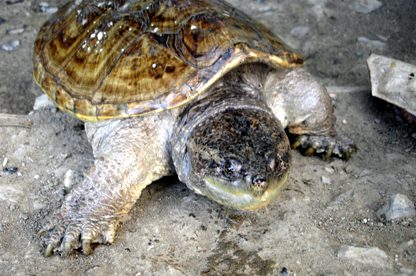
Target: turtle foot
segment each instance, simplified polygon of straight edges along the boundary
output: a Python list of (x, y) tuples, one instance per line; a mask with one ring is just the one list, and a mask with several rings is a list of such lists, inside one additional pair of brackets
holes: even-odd
[(357, 150), (356, 146), (352, 140), (346, 137), (338, 136), (333, 136), (311, 135), (305, 134), (297, 136), (293, 139), (292, 148), (295, 149), (299, 149), (301, 153), (307, 156), (317, 155), (322, 157), (324, 160), (328, 160), (332, 156), (340, 158), (346, 160), (348, 160), (351, 156)]
[(46, 248), (44, 252), (44, 256), (50, 256), (56, 253), (61, 255), (66, 256), (77, 250), (81, 250), (86, 255), (90, 255), (93, 251), (93, 244), (110, 244), (114, 242), (115, 232), (117, 225), (117, 220), (113, 219), (114, 215), (105, 214), (102, 210), (68, 208), (64, 204), (49, 220), (39, 232), (44, 238)]

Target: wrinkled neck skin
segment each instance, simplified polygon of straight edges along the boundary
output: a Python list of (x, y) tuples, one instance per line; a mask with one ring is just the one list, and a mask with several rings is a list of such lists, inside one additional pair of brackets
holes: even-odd
[(240, 209), (255, 209), (268, 205), (276, 196), (287, 178), (290, 159), (289, 154), (290, 149), (288, 140), (283, 128), (272, 112), (263, 101), (262, 96), (255, 88), (230, 77), (228, 80), (218, 84), (208, 93), (188, 105), (180, 112), (172, 134), (172, 157), (175, 168), (180, 180), (197, 193), (201, 194), (221, 204)]

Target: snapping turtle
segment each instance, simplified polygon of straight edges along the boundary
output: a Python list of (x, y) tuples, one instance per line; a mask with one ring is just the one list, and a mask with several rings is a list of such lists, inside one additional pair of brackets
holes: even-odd
[(92, 243), (113, 243), (117, 226), (130, 210), (146, 186), (161, 177), (175, 173), (190, 189), (219, 203), (235, 208), (249, 210), (265, 206), (274, 200), (288, 176), (290, 161), (290, 147), (285, 128), (294, 136), (293, 147), (303, 148), (308, 156), (316, 153), (328, 159), (331, 155), (348, 158), (354, 150), (354, 145), (349, 139), (338, 136), (334, 128), (335, 119), (330, 99), (324, 87), (300, 67), (304, 60), (261, 24), (221, 0), (140, 0), (86, 1), (76, 0), (66, 4), (41, 28), (34, 47), (34, 79), (59, 108), (86, 122), (85, 129), (96, 160), (83, 180), (66, 198), (61, 208), (53, 215), (40, 232), (46, 234), (46, 256), (56, 252), (69, 253), (80, 248), (86, 254), (92, 253)]

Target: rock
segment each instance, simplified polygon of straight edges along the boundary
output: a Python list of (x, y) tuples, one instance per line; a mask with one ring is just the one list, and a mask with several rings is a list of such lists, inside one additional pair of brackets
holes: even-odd
[(406, 195), (400, 194), (394, 194), (389, 200), (389, 202), (379, 209), (376, 214), (379, 219), (389, 221), (409, 217), (415, 217), (416, 213), (415, 207), (413, 203)]
[(10, 41), (1, 45), (0, 48), (5, 51), (9, 51), (8, 52), (16, 50), (20, 45), (20, 41), (18, 40), (13, 40), (11, 41)]
[(11, 5), (22, 3), (25, 1), (23, 0), (6, 0), (6, 4)]
[(0, 25), (4, 24), (6, 21), (4, 18), (0, 17)]
[(11, 35), (22, 34), (25, 30), (26, 26), (22, 26), (24, 27), (20, 27), (6, 30), (6, 34)]
[(10, 175), (15, 174), (18, 170), (18, 168), (13, 166), (9, 167), (3, 167), (3, 173), (6, 175)]
[(382, 3), (380, 1), (376, 0), (355, 0), (351, 5), (352, 9), (359, 13), (363, 13), (366, 14), (371, 12), (381, 7), (382, 5)]
[(68, 170), (65, 174), (64, 176), (64, 180), (63, 183), (66, 190), (70, 190), (72, 188), (74, 180), (74, 172), (72, 170)]
[(0, 188), (0, 201), (4, 201), (16, 203), (20, 201), (21, 196), (25, 195), (24, 194), (21, 190), (16, 189), (16, 188), (9, 185), (1, 185)]
[(290, 32), (290, 36), (291, 35), (297, 38), (303, 38), (309, 33), (310, 29), (309, 27), (305, 26), (296, 26), (298, 27), (294, 27)]
[(2, 167), (6, 167), (6, 166), (8, 162), (8, 158), (6, 156), (3, 160)]
[(372, 95), (402, 108), (416, 117), (416, 66), (414, 65), (390, 58), (378, 55), (372, 54), (367, 61), (370, 72), (372, 91)]
[(42, 95), (37, 97), (35, 100), (33, 108), (33, 110), (37, 110), (44, 109), (50, 107), (54, 107), (54, 103), (46, 96), (48, 95), (43, 94)]
[(331, 179), (325, 176), (321, 176), (321, 182), (324, 184), (328, 185), (332, 183)]
[(331, 174), (335, 173), (335, 169), (332, 167), (325, 167), (325, 171)]
[(369, 47), (373, 49), (377, 49), (381, 50), (385, 48), (386, 47), (386, 43), (382, 41), (378, 40), (373, 40), (366, 37), (360, 36), (357, 40), (362, 43), (366, 44)]
[(39, 5), (38, 9), (43, 13), (52, 14), (56, 12), (57, 12), (58, 8), (55, 6), (50, 6), (48, 3), (44, 2), (40, 2)]
[(376, 247), (372, 247), (366, 248), (356, 247), (352, 246), (342, 245), (339, 250), (337, 256), (342, 259), (352, 262), (356, 264), (360, 264), (374, 267), (385, 268), (391, 268), (392, 266), (388, 256), (384, 251)]

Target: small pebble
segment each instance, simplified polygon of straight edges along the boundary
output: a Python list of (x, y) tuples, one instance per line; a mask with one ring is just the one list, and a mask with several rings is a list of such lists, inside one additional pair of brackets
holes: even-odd
[(65, 173), (64, 177), (64, 181), (63, 182), (65, 189), (70, 190), (73, 184), (74, 174), (75, 173), (71, 170), (69, 170)]
[(376, 247), (371, 247), (365, 248), (352, 246), (342, 245), (339, 250), (337, 254), (339, 258), (344, 259), (350, 261), (354, 263), (366, 265), (376, 267), (381, 267), (390, 268), (391, 266), (388, 256), (384, 251)]
[(347, 124), (347, 122), (344, 118), (342, 121), (343, 124)]
[(25, 30), (25, 26), (22, 27), (13, 29), (10, 29), (6, 30), (6, 34), (10, 35), (14, 35), (23, 33)]
[(332, 174), (336, 172), (335, 171), (334, 168), (330, 167), (325, 167), (325, 171), (327, 171), (327, 172)]
[(283, 276), (288, 276), (289, 274), (288, 269), (285, 267), (283, 267), (280, 271), (280, 275)]
[(12, 40), (12, 41), (5, 43), (0, 46), (1, 49), (5, 51), (9, 51), (8, 52), (16, 50), (20, 45), (20, 41), (18, 40)]
[(41, 177), (39, 175), (35, 175), (34, 178), (36, 180), (37, 180)]
[(390, 221), (403, 218), (407, 218), (414, 217), (416, 214), (414, 203), (405, 195), (401, 194), (396, 194), (391, 196), (387, 203), (379, 209), (376, 213), (377, 217), (381, 220), (385, 220)]
[(50, 6), (48, 3), (44, 2), (40, 2), (39, 5), (39, 9), (42, 13), (53, 14), (51, 13), (56, 13), (58, 9), (58, 8), (54, 6)]
[(5, 167), (7, 164), (8, 160), (7, 156), (6, 158), (4, 158), (2, 165), (2, 167)]
[(380, 124), (381, 121), (379, 119), (375, 119), (374, 121), (376, 124)]
[(296, 26), (298, 27), (294, 27), (290, 32), (290, 36), (291, 35), (298, 38), (302, 38), (306, 36), (309, 33), (310, 29), (309, 27), (305, 26)]
[(348, 174), (352, 173), (353, 171), (353, 170), (352, 166), (346, 166), (344, 169), (344, 171)]
[(411, 136), (412, 138), (416, 139), (416, 133), (412, 133)]
[(321, 182), (324, 184), (328, 185), (332, 183), (331, 179), (325, 176), (321, 176)]
[(352, 3), (352, 7), (356, 12), (361, 13), (367, 14), (381, 7), (382, 5), (382, 3), (380, 1), (376, 0), (356, 0)]
[(358, 37), (358, 42), (364, 43), (365, 44), (369, 47), (371, 48), (378, 49), (380, 50), (385, 48), (387, 44), (386, 43), (379, 40), (373, 40), (366, 37), (360, 36), (362, 37)]
[(3, 171), (5, 174), (6, 175), (11, 175), (17, 172), (18, 170), (18, 168), (16, 167), (5, 167), (4, 166)]
[(36, 97), (35, 102), (33, 108), (33, 110), (37, 110), (44, 109), (50, 107), (54, 107), (54, 103), (49, 99), (47, 95), (43, 94), (40, 96)]
[(6, 4), (11, 5), (15, 4), (22, 3), (25, 1), (23, 0), (6, 0)]
[(360, 178), (361, 177), (362, 177), (370, 175), (371, 171), (367, 169), (365, 169), (363, 170), (359, 173)]

